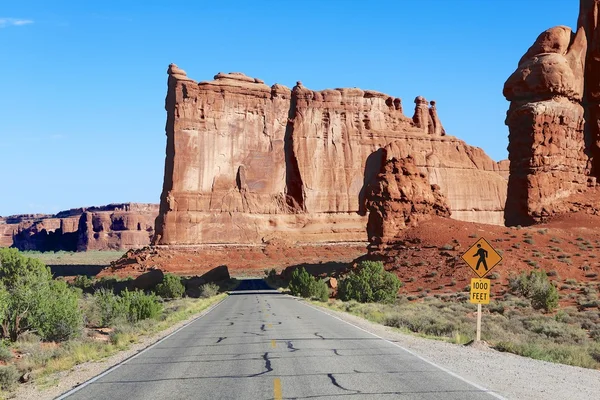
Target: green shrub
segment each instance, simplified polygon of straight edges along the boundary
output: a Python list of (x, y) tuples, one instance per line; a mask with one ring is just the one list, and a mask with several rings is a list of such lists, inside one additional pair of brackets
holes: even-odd
[(10, 361), (13, 357), (13, 353), (11, 352), (10, 348), (3, 344), (0, 344), (0, 361), (6, 362)]
[(310, 297), (316, 299), (320, 301), (325, 302), (329, 299), (329, 289), (325, 281), (320, 279), (315, 279), (311, 282), (310, 293)]
[(291, 279), (288, 287), (289, 287), (291, 294), (295, 296), (310, 297), (311, 284), (315, 279), (302, 267), (294, 269), (292, 273)]
[(163, 279), (163, 281), (156, 286), (155, 290), (156, 294), (163, 298), (170, 298), (168, 299), (180, 298), (184, 295), (185, 289), (180, 277), (172, 274), (166, 274)]
[(73, 290), (63, 281), (53, 281), (49, 270), (43, 263), (38, 260), (25, 257), (15, 249), (0, 249), (0, 323), (2, 327), (2, 336), (15, 341), (21, 333), (29, 330), (36, 331), (43, 339), (60, 341), (74, 337), (79, 334), (82, 323), (82, 316), (78, 306), (79, 293)]
[(110, 290), (105, 288), (101, 288), (94, 294), (94, 298), (99, 309), (100, 317), (100, 322), (102, 326), (110, 326), (120, 319), (126, 318), (127, 310), (126, 304), (121, 301), (120, 297), (116, 295)]
[(55, 280), (50, 282), (50, 296), (46, 301), (45, 312), (40, 319), (38, 332), (45, 340), (56, 341), (64, 341), (79, 336), (83, 323), (83, 316), (79, 306), (79, 294), (68, 286), (64, 281), (59, 281)]
[(210, 282), (211, 283), (207, 283), (200, 286), (200, 296), (204, 298), (207, 298), (212, 297), (217, 295), (219, 290), (219, 286), (214, 283)]
[(9, 365), (5, 366), (0, 366), (0, 388), (7, 391), (12, 389), (17, 383), (20, 376), (20, 374), (17, 369), (14, 365)]
[(549, 280), (545, 270), (539, 270), (539, 271), (523, 272), (519, 276), (509, 278), (509, 290), (515, 294), (519, 294), (527, 298), (531, 299), (533, 309), (543, 309), (549, 312), (555, 309), (558, 305), (559, 296), (558, 291)]
[(76, 276), (72, 284), (72, 285), (85, 291), (92, 288), (94, 280), (90, 278), (85, 275), (79, 275), (77, 276)]
[(121, 295), (120, 301), (124, 304), (127, 311), (127, 317), (128, 321), (134, 323), (141, 320), (158, 317), (162, 310), (162, 303), (160, 302), (158, 297), (153, 294), (146, 294), (141, 291), (129, 291), (126, 289)]
[(265, 276), (268, 280), (271, 280), (277, 277), (277, 272), (275, 268), (271, 268), (270, 270), (264, 270)]
[(345, 278), (341, 280), (338, 293), (341, 300), (355, 300), (362, 303), (369, 302), (376, 302), (391, 303), (396, 299), (397, 293), (402, 284), (396, 275), (385, 270), (382, 262), (362, 261), (358, 266), (356, 270), (350, 272)]
[(323, 301), (327, 301), (329, 297), (329, 289), (325, 281), (312, 276), (302, 267), (301, 267), (294, 270), (288, 287), (290, 290), (292, 295), (308, 298), (314, 298)]
[(86, 293), (80, 301), (80, 305), (81, 311), (83, 315), (83, 322), (84, 326), (89, 327), (102, 327), (102, 319), (99, 305), (97, 299), (92, 295)]

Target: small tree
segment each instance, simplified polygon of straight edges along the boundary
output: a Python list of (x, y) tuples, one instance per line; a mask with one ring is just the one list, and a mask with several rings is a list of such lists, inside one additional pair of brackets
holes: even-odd
[(356, 270), (352, 271), (340, 282), (338, 292), (339, 298), (345, 301), (354, 300), (361, 302), (379, 302), (388, 303), (392, 302), (396, 299), (397, 293), (402, 284), (398, 277), (392, 273), (385, 271), (383, 263), (379, 261), (361, 261)]
[(39, 332), (41, 319), (46, 313), (47, 299), (51, 297), (50, 288), (51, 275), (48, 268), (38, 260), (22, 256), (17, 249), (0, 249), (0, 280), (6, 292), (3, 296), (8, 299), (6, 305), (3, 309), (3, 314), (0, 318), (2, 326), (2, 337), (7, 337), (14, 342), (21, 333), (30, 330)]
[(70, 289), (65, 282), (53, 281), (50, 271), (41, 261), (23, 256), (17, 249), (0, 249), (0, 322), (2, 329), (2, 336), (15, 341), (21, 333), (28, 331), (35, 331), (43, 338), (47, 340), (64, 340), (77, 335), (82, 324), (82, 316), (78, 306), (78, 293)]
[(81, 332), (83, 321), (82, 311), (79, 307), (79, 293), (71, 288), (63, 281), (57, 281), (55, 280), (50, 282), (50, 296), (47, 300), (45, 307), (45, 314), (40, 318), (39, 327), (39, 333), (45, 340), (60, 341), (67, 340), (78, 336)]
[(302, 267), (296, 269), (292, 272), (292, 276), (289, 284), (289, 288), (292, 295), (297, 296), (306, 297), (310, 297), (310, 293), (311, 283), (313, 280), (311, 275)]
[(517, 294), (530, 299), (533, 309), (543, 309), (548, 312), (552, 311), (558, 307), (559, 301), (559, 296), (558, 291), (548, 278), (547, 273), (543, 270), (529, 272), (529, 274), (523, 272), (518, 276), (509, 278), (509, 289), (512, 293)]
[(184, 295), (185, 291), (185, 287), (182, 282), (180, 277), (173, 274), (166, 274), (163, 279), (163, 281), (156, 286), (155, 290), (156, 294), (163, 298), (170, 298), (168, 299), (180, 298)]
[(313, 278), (309, 292), (310, 292), (310, 297), (316, 299), (320, 301), (325, 302), (329, 299), (329, 289), (325, 281), (321, 279), (317, 279), (313, 277)]
[(120, 300), (119, 296), (115, 295), (111, 290), (104, 288), (100, 288), (94, 295), (94, 300), (99, 308), (101, 325), (106, 327), (112, 325), (118, 320), (126, 317), (126, 313), (127, 311), (124, 303)]
[(302, 267), (293, 270), (289, 286), (292, 295), (308, 298), (314, 298), (326, 302), (329, 297), (329, 289), (325, 281), (316, 278), (311, 275)]
[(133, 323), (141, 320), (158, 317), (158, 316), (162, 310), (162, 305), (158, 297), (152, 294), (148, 295), (141, 291), (131, 291), (125, 290), (121, 295), (121, 299), (127, 310), (127, 319)]

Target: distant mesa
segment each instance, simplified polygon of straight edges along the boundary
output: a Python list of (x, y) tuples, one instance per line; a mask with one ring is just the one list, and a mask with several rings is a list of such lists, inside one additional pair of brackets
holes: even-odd
[(21, 250), (52, 251), (119, 250), (148, 246), (154, 234), (154, 221), (158, 213), (158, 204), (121, 203), (97, 207), (89, 207), (66, 210), (53, 215), (37, 214), (29, 214), (0, 217), (0, 247), (15, 247)]

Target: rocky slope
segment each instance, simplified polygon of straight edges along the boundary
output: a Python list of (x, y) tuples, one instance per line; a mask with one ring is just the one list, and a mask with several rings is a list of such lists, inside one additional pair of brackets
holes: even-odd
[(382, 163), (382, 149), (394, 141), (398, 154), (413, 156), (419, 169), (427, 173), (432, 184), (437, 184), (446, 196), (454, 218), (500, 224), (506, 196), (506, 162), (496, 164), (482, 151), (446, 134), (437, 114), (436, 104), (419, 97), (415, 100), (415, 111), (412, 119), (404, 115), (401, 100), (382, 93), (357, 89), (310, 90), (299, 83), (292, 89), (276, 84), (270, 87), (259, 80), (239, 73), (217, 74), (212, 81), (195, 83), (183, 70), (172, 64), (168, 68), (166, 165), (160, 212), (156, 226), (155, 244), (258, 243), (281, 237), (300, 242), (366, 241), (366, 225), (365, 188), (376, 177)]
[(112, 204), (105, 206), (73, 209), (60, 212), (54, 215), (35, 214), (31, 215), (16, 215), (0, 219), (1, 247), (13, 246), (21, 250), (54, 251), (62, 250), (71, 251), (101, 250), (138, 248), (148, 245), (154, 233), (154, 221), (158, 213), (158, 205), (152, 204), (124, 203), (126, 204)]

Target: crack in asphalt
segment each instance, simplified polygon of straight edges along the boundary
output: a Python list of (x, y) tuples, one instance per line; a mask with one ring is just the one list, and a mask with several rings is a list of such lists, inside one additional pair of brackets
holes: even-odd
[(357, 393), (361, 393), (360, 391), (356, 390), (349, 389), (345, 388), (339, 384), (335, 378), (332, 373), (327, 374), (327, 375), (333, 385), (345, 391), (349, 391)]
[(219, 343), (228, 337), (219, 337), (217, 342), (215, 343)]
[(342, 356), (338, 353), (338, 349), (332, 349), (335, 355), (338, 356)]
[(314, 336), (321, 338), (323, 340), (325, 340), (325, 338), (317, 332), (316, 333), (315, 331)]
[(292, 352), (298, 351), (300, 349), (295, 348), (293, 345), (292, 341), (287, 341), (287, 348)]
[(247, 332), (245, 331), (242, 333), (246, 334), (250, 334), (258, 336), (263, 336), (265, 335), (257, 333), (251, 332)]
[(262, 357), (265, 362), (265, 368), (266, 370), (260, 373), (252, 375), (249, 375), (249, 377), (254, 377), (262, 375), (273, 371), (273, 369), (271, 365), (271, 361), (269, 358), (269, 354), (267, 351)]

